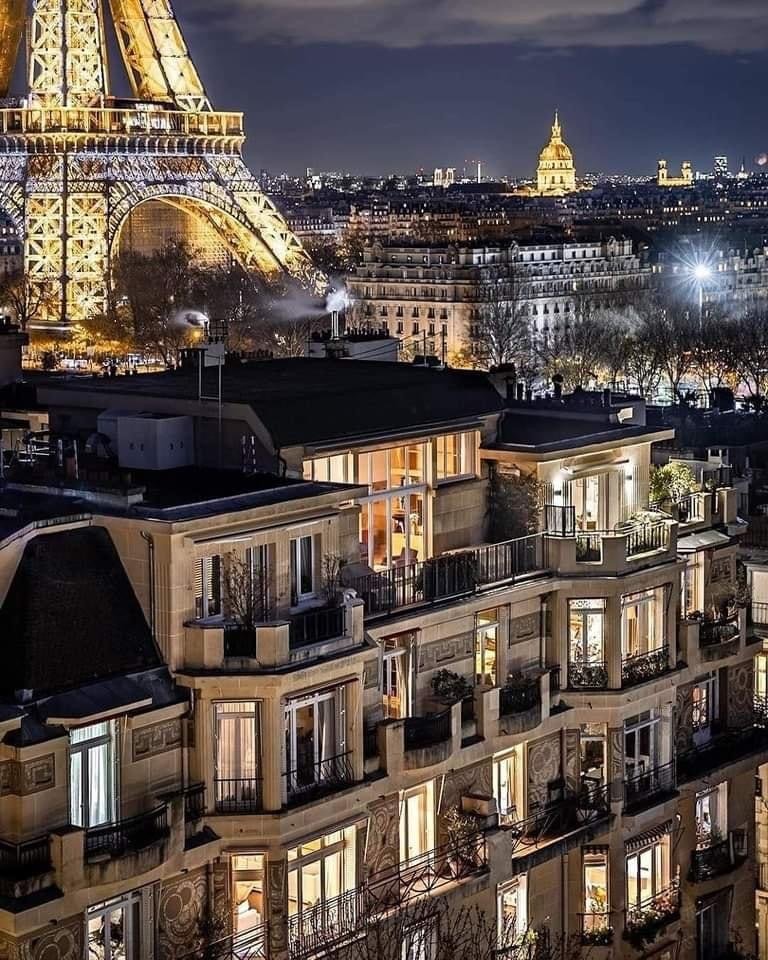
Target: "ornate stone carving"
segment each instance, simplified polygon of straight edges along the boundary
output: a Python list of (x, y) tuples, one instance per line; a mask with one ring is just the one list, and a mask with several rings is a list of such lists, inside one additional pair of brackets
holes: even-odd
[(51, 788), (55, 787), (55, 757), (52, 753), (39, 758), (23, 762), (15, 761), (6, 761), (0, 764), (0, 796), (14, 795), (21, 796), (30, 796)]
[(514, 619), (510, 622), (509, 639), (509, 646), (511, 647), (517, 643), (523, 642), (533, 639), (538, 636), (539, 628), (539, 614), (535, 613)]
[(371, 818), (369, 826), (369, 835), (366, 868), (369, 875), (380, 872), (397, 864), (399, 860), (399, 797), (395, 794), (371, 805)]
[(200, 942), (201, 922), (205, 918), (208, 888), (206, 870), (203, 868), (197, 872), (189, 874), (163, 885), (158, 908), (158, 955), (161, 960), (172, 960), (189, 954)]
[(270, 954), (274, 955), (288, 949), (288, 931), (286, 907), (287, 895), (287, 864), (284, 859), (267, 861), (267, 878), (269, 917), (269, 938)]
[(81, 960), (83, 953), (83, 937), (84, 923), (82, 917), (75, 917), (51, 927), (46, 928), (42, 934), (36, 934), (22, 941), (18, 946), (18, 952), (19, 960)]
[(729, 727), (738, 728), (751, 726), (753, 719), (753, 708), (754, 668), (753, 661), (748, 661), (728, 668), (728, 711), (727, 720)]
[(132, 738), (133, 746), (133, 762), (147, 759), (181, 747), (183, 742), (182, 733), (182, 718), (174, 718), (144, 727), (134, 729)]
[(681, 753), (691, 748), (693, 744), (693, 683), (679, 686), (677, 690), (675, 738), (677, 752)]
[(528, 746), (528, 791), (529, 807), (541, 806), (548, 801), (548, 783), (560, 779), (562, 770), (561, 757), (561, 742), (559, 732), (548, 737), (537, 741)]

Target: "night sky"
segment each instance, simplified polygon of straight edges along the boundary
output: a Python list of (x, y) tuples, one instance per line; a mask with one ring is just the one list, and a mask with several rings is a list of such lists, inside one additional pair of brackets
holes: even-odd
[(673, 170), (686, 158), (698, 168), (710, 170), (714, 153), (727, 153), (733, 166), (768, 149), (765, 102), (768, 97), (768, 11), (765, 0), (493, 0), (176, 0), (175, 9), (216, 108), (245, 110), (249, 137), (248, 157), (254, 168), (299, 173), (306, 167), (376, 173), (462, 165), (480, 156), (494, 175), (531, 175), (557, 105), (579, 169), (653, 174), (658, 156), (667, 157)]

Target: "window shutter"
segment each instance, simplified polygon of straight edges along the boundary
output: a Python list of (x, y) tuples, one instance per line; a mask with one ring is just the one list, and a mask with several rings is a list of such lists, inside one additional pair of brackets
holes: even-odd
[(203, 600), (204, 594), (203, 590), (204, 572), (204, 559), (199, 559), (195, 561), (194, 580), (195, 614), (197, 618), (204, 616), (204, 607)]

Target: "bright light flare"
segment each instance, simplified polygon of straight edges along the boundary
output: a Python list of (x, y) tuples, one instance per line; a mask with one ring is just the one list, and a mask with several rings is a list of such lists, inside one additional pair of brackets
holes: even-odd
[(711, 267), (704, 263), (699, 263), (694, 266), (693, 271), (693, 276), (698, 282), (702, 283), (710, 279), (712, 272)]

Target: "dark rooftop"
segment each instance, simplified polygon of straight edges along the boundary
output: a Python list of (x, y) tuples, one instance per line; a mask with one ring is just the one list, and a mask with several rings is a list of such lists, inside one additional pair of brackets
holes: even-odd
[[(223, 401), (248, 404), (270, 432), (276, 448), (386, 435), (469, 420), (500, 410), (502, 399), (483, 373), (461, 370), (439, 370), (396, 363), (322, 359), (295, 358), (226, 365), (223, 377)], [(175, 372), (111, 378), (79, 378), (66, 383), (68, 392), (98, 391), (108, 395), (128, 395), (198, 400), (198, 374), (196, 366)], [(211, 367), (204, 373), (204, 393), (209, 396), (217, 395), (217, 371)], [(53, 379), (40, 388), (60, 386)], [(105, 406), (115, 401), (105, 399)]]
[(622, 442), (658, 432), (663, 428), (647, 426), (622, 424), (599, 418), (581, 419), (545, 415), (508, 412), (501, 420), (497, 446), (545, 451), (551, 449), (562, 449), (606, 442)]
[(140, 606), (106, 528), (86, 527), (36, 537), (27, 545), (0, 612), (0, 646), (3, 662), (0, 696), (13, 699), (17, 690), (32, 690), (36, 696), (60, 692), (117, 675), (159, 667), (160, 658)]

